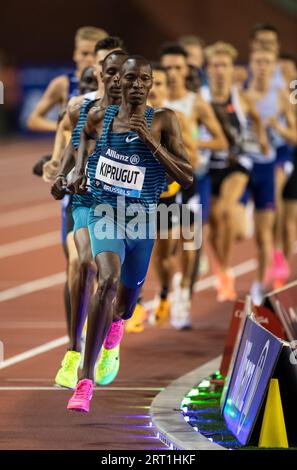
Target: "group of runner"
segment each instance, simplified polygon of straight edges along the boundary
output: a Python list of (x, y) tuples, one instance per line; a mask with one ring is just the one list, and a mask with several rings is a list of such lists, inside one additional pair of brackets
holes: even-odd
[[(268, 24), (255, 26), (251, 35), (249, 64), (247, 68), (236, 66), (237, 52), (233, 45), (220, 41), (205, 47), (199, 38), (188, 36), (162, 46), (156, 62), (151, 63), (143, 57), (128, 53), (122, 40), (94, 27), (81, 27), (76, 34), (74, 56), (76, 73), (59, 77), (52, 81), (27, 122), (31, 129), (56, 132), (52, 156), (43, 165), (43, 179), (51, 184), (51, 194), (62, 201), (62, 238), (67, 261), (67, 281), (65, 285), (65, 306), (70, 343), (55, 380), (57, 385), (75, 390), (67, 409), (88, 412), (94, 384), (104, 385), (113, 381), (119, 370), (120, 344), (124, 331), (143, 331), (145, 315), (141, 300), (141, 290), (146, 277), (151, 257), (160, 287), (151, 321), (155, 325), (170, 323), (177, 329), (191, 328), (191, 303), (195, 282), (205, 270), (210, 252), (217, 280), (217, 301), (235, 300), (237, 296), (231, 262), (234, 245), (238, 239), (247, 236), (248, 228), (253, 224), (258, 257), (257, 275), (250, 289), (254, 303), (260, 304), (269, 285), (279, 286), (289, 278), (289, 263), (295, 239), (297, 210), (296, 151), (297, 140), (296, 107), (290, 97), (292, 81), (297, 78), (296, 65), (292, 57), (281, 56), (277, 29)], [(61, 108), (58, 123), (47, 120), (46, 113), (58, 103)], [(181, 272), (175, 272), (175, 260), (179, 256)], [(211, 249), (207, 255), (205, 247), (208, 241)], [(79, 365), (83, 370), (78, 381)]]

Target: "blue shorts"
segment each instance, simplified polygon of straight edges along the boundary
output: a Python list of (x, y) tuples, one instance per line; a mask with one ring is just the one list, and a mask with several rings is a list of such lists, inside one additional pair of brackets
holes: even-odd
[(285, 166), (287, 162), (293, 162), (293, 149), (288, 145), (282, 145), (276, 149), (276, 165), (282, 167), (284, 167)]
[[(145, 280), (156, 235), (156, 227), (146, 223), (143, 228), (143, 236), (146, 238), (133, 238), (132, 233), (128, 225), (117, 222), (107, 216), (95, 215), (95, 211), (96, 205), (93, 205), (89, 213), (89, 221), (88, 226), (91, 243), (92, 254), (94, 258), (100, 253), (105, 252), (112, 252), (118, 254), (121, 264), (121, 283), (126, 287), (132, 289), (136, 289), (141, 287)], [(149, 230), (151, 233), (148, 237)]]
[(88, 220), (90, 208), (82, 205), (77, 205), (73, 207), (72, 208), (72, 215), (74, 222), (74, 226), (73, 230), (74, 232), (82, 228), (88, 228)]
[(197, 174), (197, 189), (199, 196), (199, 202), (202, 206), (202, 221), (204, 224), (208, 222), (209, 221), (209, 217), (211, 204), (211, 180), (210, 175), (207, 173), (199, 177)]
[(69, 233), (73, 231), (73, 225), (74, 223), (72, 215), (72, 206), (71, 208), (72, 200), (72, 196), (68, 194), (66, 194), (63, 198), (61, 202), (61, 207), (62, 209), (61, 214), (62, 218), (61, 231), (62, 244), (65, 245), (67, 236)]
[(94, 203), (94, 200), (92, 194), (89, 192), (86, 193), (81, 195), (79, 194), (73, 194), (72, 197), (72, 210), (77, 207), (81, 207), (81, 206), (90, 208)]
[(251, 197), (253, 199), (256, 210), (271, 210), (275, 208), (275, 161), (267, 163), (263, 163), (263, 164), (255, 162), (250, 174), (250, 179), (247, 188), (243, 194), (240, 200), (241, 203), (246, 204)]
[(82, 228), (88, 228), (88, 219), (89, 211), (94, 202), (92, 194), (88, 192), (88, 193), (81, 195), (75, 193), (72, 197), (72, 214), (74, 222), (74, 229), (73, 227), (74, 232)]

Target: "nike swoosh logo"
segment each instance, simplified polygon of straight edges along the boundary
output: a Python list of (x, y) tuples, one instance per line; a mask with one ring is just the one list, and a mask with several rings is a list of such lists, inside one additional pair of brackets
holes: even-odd
[(144, 282), (144, 278), (142, 281), (137, 282), (137, 285), (139, 285), (143, 283)]
[(126, 142), (129, 143), (137, 139), (139, 139), (139, 136), (131, 137), (127, 136), (126, 138)]

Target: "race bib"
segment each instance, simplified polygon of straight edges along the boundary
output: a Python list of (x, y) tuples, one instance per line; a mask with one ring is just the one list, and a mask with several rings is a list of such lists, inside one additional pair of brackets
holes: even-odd
[(103, 190), (119, 195), (136, 198), (140, 198), (145, 178), (146, 168), (138, 165), (140, 162), (140, 157), (136, 154), (131, 156), (122, 155), (110, 148), (103, 148), (96, 168), (96, 173), (95, 177), (97, 186), (102, 185)]

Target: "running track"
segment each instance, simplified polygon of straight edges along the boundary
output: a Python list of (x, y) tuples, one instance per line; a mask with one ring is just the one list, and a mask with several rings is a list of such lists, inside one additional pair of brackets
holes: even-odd
[[(53, 379), (65, 350), (67, 340), (64, 319), (62, 296), (65, 263), (60, 243), (60, 217), (59, 204), (51, 199), (48, 186), (31, 173), (31, 168), (40, 156), (49, 152), (52, 144), (46, 140), (25, 141), (15, 140), (1, 145), (0, 158), (0, 338), (4, 346), (4, 362), (0, 363), (0, 449), (133, 449), (161, 449), (165, 447), (155, 437), (149, 426), (149, 407), (153, 398), (162, 387), (221, 353), (232, 307), (230, 303), (216, 304), (210, 275), (198, 284), (193, 307), (194, 329), (189, 332), (177, 332), (169, 327), (161, 329), (147, 328), (144, 333), (126, 335), (122, 343), (121, 368), (118, 377), (110, 387), (96, 390), (90, 415), (70, 414), (64, 409), (72, 392), (53, 388)], [(253, 278), (254, 260), (254, 249), (251, 241), (244, 241), (236, 247), (234, 261), (238, 273), (237, 288), (242, 295), (247, 291)], [(150, 271), (144, 290), (145, 301), (150, 301), (154, 297), (156, 284)]]

